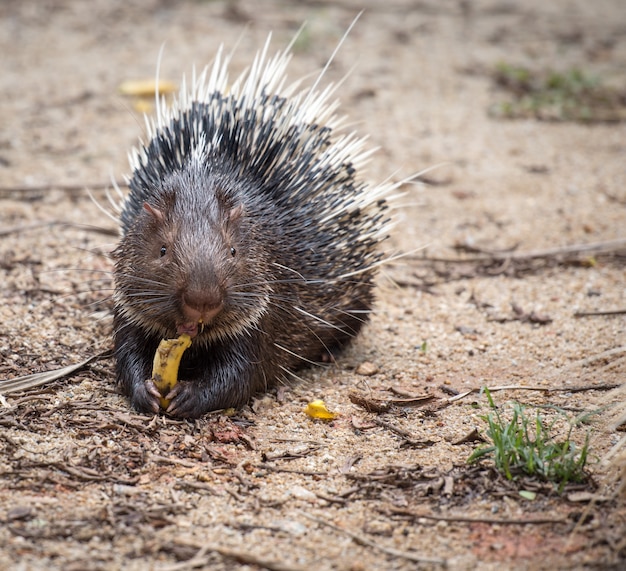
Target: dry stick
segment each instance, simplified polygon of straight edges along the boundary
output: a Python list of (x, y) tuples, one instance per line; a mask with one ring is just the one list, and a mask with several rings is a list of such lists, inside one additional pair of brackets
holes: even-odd
[(200, 463), (190, 461), (173, 457), (167, 457), (154, 454), (151, 454), (149, 458), (156, 463), (178, 465), (187, 468), (198, 468), (200, 465)]
[(55, 468), (79, 479), (89, 481), (98, 481), (107, 480), (109, 476), (100, 474), (88, 468), (84, 468), (73, 466), (59, 462), (53, 462), (48, 465)]
[(262, 469), (274, 472), (286, 473), (290, 473), (294, 474), (312, 476), (326, 476), (329, 474), (326, 472), (316, 471), (302, 470), (283, 468), (264, 463), (251, 464), (256, 468)]
[(428, 563), (441, 565), (447, 568), (447, 562), (445, 559), (424, 557), (408, 552), (386, 547), (374, 542), (366, 537), (335, 525), (327, 521), (308, 514), (305, 512), (300, 512), (302, 516), (349, 536), (358, 543), (392, 556), (405, 559), (419, 563)]
[(618, 249), (626, 247), (626, 238), (612, 240), (585, 244), (581, 244), (524, 252), (494, 252), (488, 255), (468, 257), (464, 258), (446, 258), (422, 256), (406, 256), (418, 261), (422, 260), (440, 262), (460, 263), (475, 262), (487, 262), (497, 260), (512, 260), (516, 261), (554, 257), (565, 254), (571, 254), (613, 252)]
[(621, 309), (619, 310), (592, 311), (580, 311), (573, 313), (574, 317), (581, 318), (579, 317), (598, 316), (609, 316), (626, 314), (626, 309)]
[(0, 230), (0, 236), (5, 236), (10, 235), (16, 233), (20, 233), (34, 229), (45, 228), (58, 224), (58, 221), (42, 221), (29, 224), (14, 226)]
[(503, 259), (507, 260), (512, 259), (534, 259), (558, 256), (562, 254), (574, 254), (601, 251), (613, 251), (622, 247), (626, 246), (626, 238), (620, 238), (613, 240), (565, 246), (525, 252), (516, 252), (517, 244), (512, 248), (500, 250), (493, 250), (477, 248), (463, 247), (468, 251), (485, 255), (491, 258)]
[(511, 385), (505, 386), (485, 387), (473, 388), (448, 399), (448, 402), (451, 403), (462, 399), (471, 394), (474, 394), (479, 392), (485, 388), (488, 388), (490, 392), (509, 390), (524, 390), (548, 392), (581, 392), (589, 390), (611, 390), (622, 385), (619, 384), (603, 384), (601, 385), (596, 385), (572, 387), (551, 387), (531, 386)]
[(402, 437), (407, 443), (413, 446), (420, 447), (424, 447), (431, 446), (434, 442), (427, 440), (416, 440), (413, 435), (409, 432), (391, 423), (385, 421), (378, 418), (372, 418), (373, 422), (378, 425), (391, 431)]
[(338, 503), (343, 505), (347, 503), (347, 501), (345, 498), (332, 496), (324, 494), (320, 492), (314, 492), (317, 497), (321, 499), (330, 503)]
[(536, 525), (545, 524), (568, 523), (567, 518), (539, 518), (517, 519), (486, 518), (482, 517), (456, 516), (442, 516), (431, 514), (421, 513), (410, 510), (398, 508), (384, 508), (383, 513), (391, 513), (395, 515), (400, 515), (409, 516), (416, 519), (426, 519), (436, 521), (468, 523), (482, 523), (498, 525)]
[(30, 186), (0, 187), (0, 194), (6, 194), (19, 193), (24, 195), (28, 195), (32, 193), (48, 192), (52, 190), (59, 190), (71, 193), (80, 192), (84, 192), (88, 189), (93, 190), (104, 190), (111, 187), (114, 184), (121, 188), (127, 187), (128, 183), (125, 181), (118, 181), (116, 182), (74, 185), (75, 184), (54, 184), (34, 186)]
[(186, 561), (163, 567), (158, 567), (159, 571), (181, 571), (198, 567), (207, 567), (210, 563), (211, 559), (205, 555), (209, 552), (215, 552), (225, 558), (232, 559), (244, 564), (257, 566), (263, 569), (267, 569), (271, 571), (303, 571), (303, 568), (286, 565), (280, 562), (265, 560), (258, 557), (252, 554), (221, 547), (214, 545), (208, 545), (200, 546), (194, 542), (175, 540), (175, 543), (187, 547), (193, 547), (198, 548), (198, 552), (190, 559)]
[(373, 420), (376, 424), (393, 432), (400, 436), (401, 436), (407, 440), (413, 440), (413, 435), (408, 431), (396, 426), (393, 424), (385, 421), (378, 418), (374, 418)]
[(30, 224), (15, 226), (0, 230), (0, 236), (7, 236), (13, 234), (19, 234), (28, 231), (43, 228), (58, 226), (74, 228), (96, 233), (113, 236), (119, 236), (119, 230), (111, 228), (101, 228), (101, 227), (58, 220), (52, 220), (50, 221), (41, 221)]

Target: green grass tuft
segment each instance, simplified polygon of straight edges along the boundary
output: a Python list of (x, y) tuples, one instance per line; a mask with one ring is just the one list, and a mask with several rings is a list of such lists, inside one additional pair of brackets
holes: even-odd
[(556, 442), (550, 433), (554, 426), (554, 422), (547, 424), (538, 411), (535, 418), (529, 418), (524, 407), (518, 403), (513, 403), (511, 421), (506, 421), (497, 409), (489, 390), (485, 388), (485, 393), (492, 411), (481, 417), (488, 425), (487, 436), (493, 443), (481, 447), (474, 451), (467, 462), (473, 463), (485, 457), (492, 456), (497, 469), (503, 473), (507, 479), (512, 480), (523, 474), (556, 483), (560, 494), (568, 482), (583, 482), (588, 478), (585, 470), (589, 449), (589, 431), (584, 444), (580, 449), (570, 439), (575, 422), (569, 419), (569, 430), (564, 442)]

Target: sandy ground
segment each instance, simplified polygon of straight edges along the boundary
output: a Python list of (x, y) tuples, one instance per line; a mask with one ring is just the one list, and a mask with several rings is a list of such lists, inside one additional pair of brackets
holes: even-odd
[[(614, 468), (599, 461), (621, 437), (609, 427), (614, 397), (606, 389), (624, 381), (625, 315), (575, 317), (575, 313), (626, 309), (624, 257), (583, 256), (583, 263), (496, 261), (486, 271), (476, 263), (434, 263), (432, 257), (468, 257), (454, 246), (522, 252), (624, 239), (626, 228), (626, 132), (623, 123), (583, 123), (493, 119), (487, 111), (503, 97), (488, 73), (500, 62), (538, 70), (581, 68), (623, 88), (626, 82), (626, 13), (620, 0), (527, 2), (231, 2), (5, 0), (0, 6), (0, 292), (0, 379), (66, 366), (111, 348), (110, 263), (106, 255), (115, 243), (116, 225), (97, 209), (84, 190), (88, 186), (104, 202), (103, 186), (128, 172), (126, 153), (144, 131), (137, 102), (117, 93), (122, 80), (153, 78), (159, 49), (164, 44), (160, 76), (174, 81), (212, 60), (219, 44), (237, 45), (233, 66), (243, 70), (271, 30), (275, 49), (282, 48), (307, 20), (289, 72), (292, 79), (319, 71), (360, 8), (366, 9), (327, 74), (330, 81), (347, 77), (340, 90), (344, 111), (379, 150), (370, 164), (371, 180), (398, 179), (438, 164), (422, 182), (406, 186), (394, 209), (396, 225), (388, 251), (415, 253), (387, 266), (381, 276), (377, 311), (366, 331), (332, 368), (308, 372), (306, 382), (256, 399), (232, 420), (217, 415), (190, 423), (137, 415), (114, 389), (112, 360), (101, 359), (70, 377), (25, 393), (9, 393), (0, 414), (0, 568), (13, 569), (377, 569), (531, 569), (621, 569), (626, 563), (626, 511), (612, 498)], [(450, 403), (450, 395), (483, 386), (538, 387), (492, 393), (499, 404), (517, 400), (554, 419), (553, 406), (572, 416), (600, 410), (571, 434), (579, 446), (591, 428), (590, 481), (559, 496), (550, 486), (530, 481), (509, 483), (485, 465), (470, 467), (465, 463), (478, 442), (461, 442), (476, 429), (485, 433), (486, 398), (476, 393)], [(323, 398), (340, 417), (329, 424), (309, 420), (301, 410), (312, 398)], [(353, 394), (394, 403), (387, 413), (371, 413), (349, 400)], [(408, 396), (432, 395), (425, 405), (397, 401)], [(535, 500), (521, 498), (519, 489), (535, 489)], [(558, 420), (559, 435), (567, 432), (567, 423)]]

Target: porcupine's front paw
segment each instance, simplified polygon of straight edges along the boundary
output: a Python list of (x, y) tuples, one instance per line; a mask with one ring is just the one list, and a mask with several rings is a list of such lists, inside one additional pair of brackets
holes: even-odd
[(165, 397), (170, 403), (166, 410), (167, 415), (179, 418), (197, 418), (212, 409), (208, 405), (207, 399), (198, 388), (195, 383), (187, 381), (179, 381)]
[(144, 382), (140, 382), (134, 385), (132, 393), (130, 397), (131, 405), (139, 412), (151, 413), (158, 414), (160, 407), (160, 398), (161, 396), (154, 382), (150, 379), (146, 379)]

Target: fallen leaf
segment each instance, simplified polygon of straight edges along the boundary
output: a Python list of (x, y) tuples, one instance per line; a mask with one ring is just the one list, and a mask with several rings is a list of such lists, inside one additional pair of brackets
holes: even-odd
[(374, 399), (365, 397), (364, 395), (355, 391), (351, 391), (349, 394), (349, 400), (353, 403), (369, 412), (380, 413), (388, 412), (391, 407), (390, 403), (380, 399)]

